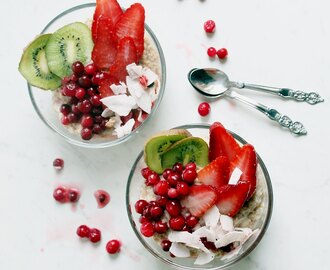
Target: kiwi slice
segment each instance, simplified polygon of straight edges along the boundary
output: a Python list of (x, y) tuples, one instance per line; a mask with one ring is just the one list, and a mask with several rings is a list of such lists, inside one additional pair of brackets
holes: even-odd
[(144, 149), (144, 159), (149, 168), (159, 174), (163, 172), (161, 161), (161, 154), (165, 151), (171, 146), (175, 143), (192, 135), (187, 130), (181, 129), (173, 129), (156, 135), (149, 139), (146, 143)]
[(76, 22), (67, 25), (57, 30), (50, 38), (46, 47), (46, 56), (48, 63), (51, 72), (62, 78), (71, 74), (72, 73), (71, 66), (74, 61), (79, 61), (85, 64), (90, 61), (91, 54), (93, 47), (93, 43), (90, 28), (85, 24), (80, 22)]
[(24, 51), (19, 64), (19, 71), (28, 82), (30, 84), (39, 88), (47, 90), (52, 89), (58, 88), (61, 84), (61, 79), (57, 76), (50, 72), (47, 62), (45, 51), (45, 48), (50, 37), (51, 37), (51, 33), (38, 36), (34, 41), (32, 41)]
[(179, 141), (174, 144), (169, 148), (162, 154), (161, 159), (163, 169), (170, 168), (176, 163), (181, 163), (185, 165), (190, 162), (195, 162), (197, 166), (202, 167), (206, 166), (209, 162), (208, 155), (209, 151), (207, 143), (203, 139), (196, 137), (190, 137)]

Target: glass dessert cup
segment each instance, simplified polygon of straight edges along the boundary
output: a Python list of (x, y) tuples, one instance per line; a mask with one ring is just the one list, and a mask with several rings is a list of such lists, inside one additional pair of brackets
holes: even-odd
[[(166, 68), (165, 59), (160, 45), (155, 35), (149, 27), (148, 25), (145, 25), (145, 38), (149, 39), (149, 44), (155, 53), (155, 56), (158, 60), (155, 65), (157, 70), (154, 71), (159, 75), (160, 84), (158, 87), (158, 97), (154, 104), (150, 114), (142, 123), (138, 128), (134, 129), (131, 133), (119, 138), (112, 136), (106, 136), (98, 135), (87, 141), (82, 139), (79, 132), (71, 132), (67, 127), (62, 125), (59, 114), (58, 108), (54, 107), (53, 96), (52, 91), (45, 91), (28, 84), (28, 90), (33, 106), (40, 118), (48, 127), (67, 141), (75, 145), (76, 145), (88, 148), (105, 148), (119, 144), (131, 138), (142, 129), (156, 112), (164, 94), (166, 78)], [(85, 23), (91, 22), (96, 3), (88, 3), (73, 7), (63, 12), (50, 21), (42, 31), (41, 34), (54, 32), (61, 27), (67, 24), (79, 21)]]
[[(144, 186), (145, 179), (141, 176), (141, 169), (146, 167), (143, 157), (143, 150), (138, 156), (132, 167), (128, 180), (126, 191), (126, 200), (127, 212), (131, 226), (138, 239), (149, 252), (166, 264), (176, 269), (189, 269), (193, 270), (202, 269), (210, 269), (214, 270), (219, 269), (224, 269), (232, 265), (241, 260), (246, 256), (258, 245), (266, 231), (271, 218), (273, 202), (273, 195), (270, 177), (265, 165), (259, 155), (257, 155), (258, 164), (257, 169), (258, 184), (255, 196), (260, 195), (260, 206), (258, 213), (254, 219), (252, 230), (259, 229), (257, 233), (252, 235), (243, 245), (238, 254), (226, 260), (221, 260), (221, 258), (217, 257), (212, 261), (203, 265), (194, 265), (195, 258), (183, 258), (171, 257), (169, 253), (162, 250), (160, 243), (155, 241), (153, 237), (148, 238), (142, 235), (140, 231), (139, 214), (135, 212), (134, 207), (136, 201), (140, 199), (141, 188)], [(194, 136), (202, 138), (207, 142), (209, 141), (209, 125), (203, 124), (193, 124), (178, 127), (176, 128), (186, 129)], [(240, 144), (246, 144), (247, 142), (235, 133), (229, 131)], [(262, 197), (260, 194), (261, 190)]]

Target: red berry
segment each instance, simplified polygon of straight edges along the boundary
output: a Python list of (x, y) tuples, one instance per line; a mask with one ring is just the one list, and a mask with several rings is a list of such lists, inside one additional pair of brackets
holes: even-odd
[(86, 90), (85, 89), (80, 87), (81, 88), (78, 88), (75, 94), (75, 97), (80, 100), (84, 99), (84, 98), (86, 94)]
[(182, 174), (182, 177), (184, 181), (190, 184), (192, 184), (196, 178), (197, 177), (197, 173), (196, 170), (189, 169), (185, 169)]
[(151, 217), (155, 220), (158, 220), (163, 214), (163, 209), (159, 206), (151, 206), (150, 209), (150, 213)]
[(93, 133), (98, 134), (99, 134), (103, 131), (102, 127), (98, 124), (94, 124), (93, 127)]
[(207, 53), (209, 57), (215, 57), (217, 55), (217, 51), (214, 47), (210, 47), (207, 49)]
[(82, 225), (78, 227), (76, 232), (79, 237), (83, 238), (88, 237), (90, 232), (90, 228), (89, 227), (85, 225)]
[(169, 221), (169, 225), (171, 229), (176, 231), (180, 231), (184, 228), (185, 224), (185, 220), (183, 216), (179, 215), (181, 216), (174, 217), (171, 217)]
[(188, 227), (193, 228), (196, 226), (199, 221), (200, 220), (196, 217), (192, 215), (190, 215), (186, 217), (186, 223)]
[(215, 30), (216, 25), (214, 21), (213, 20), (209, 20), (205, 22), (204, 25), (204, 30), (208, 33), (213, 33)]
[(111, 240), (107, 243), (106, 247), (106, 251), (110, 254), (114, 254), (119, 252), (120, 251), (120, 247), (121, 245), (119, 241), (114, 239), (115, 240)]
[(78, 84), (82, 87), (86, 89), (91, 86), (92, 83), (90, 78), (86, 75), (81, 75), (83, 76), (79, 77), (78, 82)]
[(171, 187), (176, 187), (177, 183), (182, 180), (182, 179), (179, 173), (177, 172), (172, 172), (168, 175), (167, 180), (168, 182)]
[(140, 228), (140, 232), (146, 237), (149, 237), (153, 236), (155, 231), (154, 232), (154, 227), (152, 223), (147, 221), (148, 222), (142, 223), (142, 224)]
[(182, 173), (183, 169), (183, 165), (180, 163), (175, 163), (173, 166), (172, 170), (175, 172), (180, 173)]
[(161, 234), (166, 232), (168, 228), (168, 227), (166, 223), (161, 221), (159, 221), (155, 223), (154, 226), (155, 232), (156, 232)]
[(169, 185), (167, 181), (166, 180), (162, 180), (158, 182), (154, 187), (154, 193), (157, 195), (163, 196), (167, 194), (169, 187)]
[(146, 185), (149, 186), (154, 186), (156, 184), (160, 181), (160, 178), (158, 174), (154, 172), (151, 172), (146, 181)]
[(77, 85), (74, 83), (70, 82), (70, 83), (62, 87), (61, 92), (64, 96), (73, 97), (75, 96), (77, 88)]
[(53, 167), (58, 170), (62, 170), (64, 166), (64, 160), (60, 158), (56, 158), (53, 162)]
[(74, 123), (78, 121), (78, 116), (77, 115), (73, 113), (69, 113), (68, 116), (67, 116), (70, 122), (70, 123)]
[(92, 137), (92, 129), (88, 128), (83, 128), (81, 131), (81, 136), (83, 140), (90, 140)]
[(144, 209), (148, 204), (148, 202), (144, 200), (138, 200), (135, 204), (135, 209), (137, 213), (142, 214), (142, 213)]
[(178, 195), (184, 196), (188, 195), (189, 191), (189, 187), (187, 183), (182, 181), (180, 181), (177, 185), (176, 190), (177, 188)]
[(168, 197), (173, 199), (178, 197), (179, 193), (178, 195), (178, 192), (176, 188), (170, 188), (168, 191), (167, 196), (168, 194)]
[(63, 116), (61, 120), (61, 123), (64, 125), (69, 125), (70, 123), (68, 116)]
[(88, 115), (84, 115), (81, 120), (81, 126), (84, 128), (89, 128), (93, 126), (94, 121), (92, 116)]
[(82, 102), (78, 102), (78, 105), (77, 103), (78, 109), (81, 111), (79, 112), (86, 113), (90, 112), (91, 108), (92, 110), (92, 105), (89, 100), (85, 99), (87, 100), (83, 100)]
[(54, 199), (59, 202), (63, 202), (62, 203), (66, 201), (66, 199), (67, 189), (64, 187), (59, 187), (54, 190), (53, 195)]
[(159, 196), (156, 201), (158, 204), (160, 206), (165, 208), (166, 204), (168, 200), (167, 197), (163, 196)]
[(142, 215), (141, 215), (139, 219), (139, 222), (142, 224), (146, 222), (147, 222), (151, 221), (146, 217)]
[(171, 217), (175, 217), (179, 215), (181, 211), (181, 206), (179, 202), (175, 200), (171, 200), (166, 203), (166, 210), (169, 214)]
[(167, 250), (168, 252), (171, 246), (172, 242), (168, 240), (164, 240), (161, 242), (161, 246), (163, 250), (167, 252)]
[(166, 179), (167, 179), (169, 175), (172, 171), (171, 169), (165, 169), (162, 174), (163, 178)]
[(188, 163), (185, 167), (185, 169), (191, 169), (196, 170), (196, 164), (193, 162)]
[(88, 236), (91, 242), (95, 243), (100, 241), (101, 239), (101, 231), (95, 228), (91, 228), (93, 229), (90, 229), (90, 232)]
[(91, 87), (87, 89), (87, 94), (91, 97), (97, 94), (96, 93), (96, 92), (94, 88), (92, 87)]
[(146, 180), (148, 177), (153, 171), (148, 168), (149, 167), (144, 167), (146, 168), (141, 169), (141, 174)]
[(208, 115), (210, 111), (210, 107), (209, 103), (205, 102), (203, 102), (199, 104), (198, 109), (198, 113), (202, 116), (204, 117)]
[(217, 56), (221, 59), (225, 59), (227, 57), (228, 53), (227, 49), (226, 48), (222, 48), (217, 51)]
[(73, 72), (76, 76), (79, 76), (83, 74), (85, 69), (83, 63), (79, 62), (81, 61), (78, 61), (74, 62), (71, 66), (71, 68)]
[(73, 113), (76, 115), (80, 115), (81, 113), (81, 112), (78, 107), (78, 105), (74, 104), (72, 104), (71, 107), (72, 114)]
[(78, 190), (76, 189), (69, 189), (68, 196), (68, 200), (71, 202), (77, 202), (79, 200), (80, 196), (80, 194)]
[(93, 64), (89, 64), (85, 66), (85, 71), (87, 75), (94, 75), (97, 71), (97, 69), (95, 65)]
[(62, 104), (60, 108), (60, 112), (65, 116), (66, 116), (71, 112), (71, 108), (69, 104)]
[(102, 103), (100, 100), (100, 97), (98, 95), (94, 95), (90, 97), (90, 101), (93, 106), (96, 107), (100, 106)]

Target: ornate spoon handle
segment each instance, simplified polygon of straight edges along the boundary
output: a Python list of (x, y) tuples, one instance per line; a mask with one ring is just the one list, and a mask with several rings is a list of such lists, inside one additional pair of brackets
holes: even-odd
[(294, 99), (294, 100), (302, 102), (304, 101), (312, 105), (319, 103), (324, 101), (324, 100), (319, 94), (315, 92), (311, 92), (309, 93), (298, 90), (296, 91), (291, 89), (285, 88), (281, 88), (271, 87), (259, 85), (243, 83), (236, 83), (235, 87), (242, 89), (242, 88), (246, 88), (252, 90), (260, 91), (273, 94), (278, 95), (284, 98)]
[(240, 101), (258, 110), (267, 116), (272, 120), (278, 123), (283, 127), (288, 128), (289, 131), (297, 135), (305, 135), (308, 133), (307, 132), (302, 123), (292, 121), (288, 116), (280, 114), (277, 110), (269, 108), (268, 107), (253, 100), (249, 98), (243, 96), (233, 91), (229, 91), (225, 94), (232, 98)]

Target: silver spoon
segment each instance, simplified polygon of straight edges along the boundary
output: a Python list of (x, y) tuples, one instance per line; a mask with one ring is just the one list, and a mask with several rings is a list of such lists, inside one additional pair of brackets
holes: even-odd
[(220, 97), (225, 95), (229, 97), (240, 101), (256, 109), (261, 112), (267, 116), (272, 120), (277, 122), (282, 126), (289, 129), (293, 133), (299, 135), (306, 135), (307, 132), (302, 123), (298, 122), (293, 122), (288, 116), (280, 114), (277, 110), (270, 108), (251, 99), (241, 95), (232, 90), (233, 87), (237, 87), (237, 83), (233, 82), (230, 82), (228, 76), (221, 71), (213, 68), (207, 68), (203, 69), (192, 69), (188, 75), (188, 79), (192, 86), (201, 94), (207, 97), (211, 98), (215, 98)]

